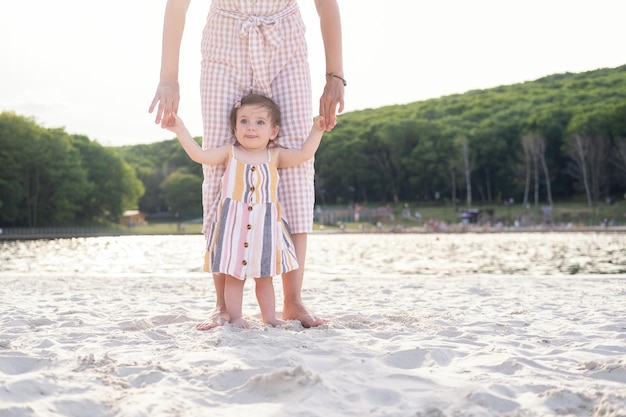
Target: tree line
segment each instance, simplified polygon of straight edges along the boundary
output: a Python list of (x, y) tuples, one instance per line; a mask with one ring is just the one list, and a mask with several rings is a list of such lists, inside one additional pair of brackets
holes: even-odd
[(144, 187), (135, 174), (135, 170), (116, 152), (106, 148), (82, 135), (70, 135), (62, 129), (50, 129), (41, 127), (32, 119), (9, 112), (2, 112), (0, 116), (0, 227), (31, 227), (105, 224), (118, 221), (124, 210), (130, 207), (136, 207), (138, 201), (144, 193)]
[[(474, 91), (406, 104), (351, 112), (340, 116), (337, 127), (325, 136), (316, 157), (316, 201), (322, 205), (415, 202), (468, 207), (479, 205), (516, 203), (536, 205), (551, 205), (556, 201), (584, 199), (590, 207), (607, 198), (622, 199), (626, 190), (626, 66), (579, 73), (557, 74), (529, 82)], [(116, 220), (125, 209), (138, 208), (154, 217), (192, 218), (201, 216), (201, 167), (189, 159), (175, 139), (144, 145), (104, 147), (84, 136), (72, 135), (61, 129), (44, 129), (31, 119), (8, 112), (0, 113), (0, 226), (33, 226), (91, 224)]]
[(574, 74), (559, 74), (524, 83), (476, 91), (408, 104), (354, 112), (341, 117), (337, 126), (324, 140), (316, 157), (318, 199), (327, 204), (386, 201), (438, 201), (467, 206), (508, 202), (552, 205), (555, 200), (562, 201), (583, 197), (590, 207), (609, 197), (622, 199), (626, 188), (626, 66)]

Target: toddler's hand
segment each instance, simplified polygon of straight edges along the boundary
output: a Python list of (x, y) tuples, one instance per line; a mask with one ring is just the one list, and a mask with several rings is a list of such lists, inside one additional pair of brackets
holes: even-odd
[(315, 128), (319, 130), (324, 131), (326, 130), (326, 125), (325, 120), (323, 116), (317, 116), (314, 120), (314, 124)]
[(164, 127), (165, 129), (173, 132), (176, 133), (185, 127), (183, 122), (178, 115), (174, 113), (169, 123), (167, 123)]

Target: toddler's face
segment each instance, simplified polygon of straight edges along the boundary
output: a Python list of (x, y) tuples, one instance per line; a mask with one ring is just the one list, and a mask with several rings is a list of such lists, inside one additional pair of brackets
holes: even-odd
[(244, 105), (238, 110), (235, 129), (235, 135), (240, 145), (247, 149), (265, 149), (270, 141), (274, 139), (278, 134), (279, 126), (271, 126), (271, 117), (270, 113), (265, 107), (253, 105)]

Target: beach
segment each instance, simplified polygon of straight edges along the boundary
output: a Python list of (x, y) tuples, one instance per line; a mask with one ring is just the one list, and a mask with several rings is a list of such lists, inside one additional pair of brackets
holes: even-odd
[[(303, 294), (305, 304), (328, 322), (314, 329), (304, 329), (298, 321), (276, 328), (261, 323), (252, 281), (245, 284), (244, 311), (254, 327), (249, 331), (226, 326), (209, 331), (199, 332), (193, 327), (209, 315), (215, 302), (212, 279), (201, 271), (202, 236), (134, 236), (0, 242), (0, 417), (63, 416), (99, 417), (182, 416), (393, 416), (436, 417), (471, 416), (626, 416), (626, 233), (576, 233), (486, 234), (311, 234)], [(274, 278), (278, 306), (283, 305), (280, 278)]]

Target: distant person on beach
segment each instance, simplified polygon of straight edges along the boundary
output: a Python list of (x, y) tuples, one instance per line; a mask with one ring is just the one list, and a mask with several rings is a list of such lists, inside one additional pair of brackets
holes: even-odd
[(196, 162), (207, 165), (225, 165), (226, 169), (222, 178), (220, 200), (216, 221), (209, 234), (206, 270), (226, 275), (224, 292), (226, 311), (233, 326), (248, 329), (251, 325), (243, 318), (242, 305), (244, 283), (247, 278), (255, 278), (257, 299), (260, 307), (263, 322), (275, 326), (286, 323), (276, 317), (275, 296), (272, 277), (299, 268), (293, 242), (277, 196), (279, 179), (278, 168), (292, 167), (310, 160), (318, 148), (325, 130), (324, 117), (318, 117), (301, 148), (284, 148), (273, 145), (280, 129), (281, 113), (277, 105), (269, 98), (256, 94), (250, 94), (235, 102), (231, 112), (231, 128), (237, 143), (214, 148), (203, 149), (195, 141), (178, 116), (174, 114), (174, 122), (168, 125), (167, 129), (175, 133), (188, 156)]
[[(202, 34), (200, 87), (203, 127), (203, 148), (213, 148), (228, 144), (232, 137), (228, 120), (230, 107), (235, 100), (250, 92), (259, 93), (272, 98), (281, 108), (290, 110), (283, 120), (278, 145), (289, 148), (299, 148), (311, 129), (313, 112), (310, 68), (307, 55), (306, 29), (297, 0), (210, 0), (210, 8)], [(302, 300), (302, 292), (308, 233), (312, 232), (314, 201), (314, 163), (310, 161), (282, 171), (279, 191), (284, 210), (289, 220), (300, 268), (283, 275), (282, 283), (284, 298), (283, 319), (300, 321), (305, 328), (317, 326), (325, 322), (306, 307)], [(190, 0), (168, 0), (166, 4), (162, 37), (162, 51), (159, 83), (148, 111), (156, 113), (155, 122), (165, 128), (175, 121), (180, 99), (179, 74), (180, 47)], [(325, 72), (314, 76), (325, 77), (325, 84), (319, 99), (319, 113), (323, 118), (326, 132), (332, 130), (336, 123), (336, 114), (342, 112), (344, 107), (344, 89), (347, 83), (343, 72), (341, 19), (337, 0), (314, 0), (324, 49)], [(220, 179), (223, 173), (223, 165), (204, 166), (202, 190), (203, 212), (203, 231), (208, 242), (208, 234), (214, 221), (219, 199)], [(209, 330), (228, 321), (224, 303), (224, 274), (213, 274), (216, 296), (215, 310), (209, 318), (195, 327), (199, 330)]]

